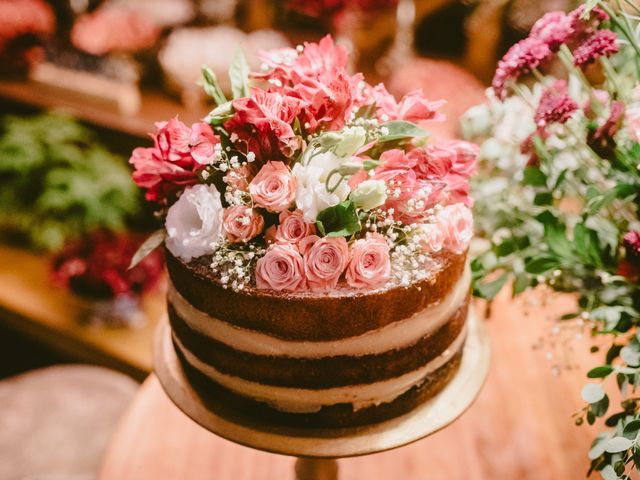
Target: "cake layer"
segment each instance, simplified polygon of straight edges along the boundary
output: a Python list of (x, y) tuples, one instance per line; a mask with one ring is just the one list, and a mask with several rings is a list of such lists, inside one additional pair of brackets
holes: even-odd
[(213, 317), (193, 307), (170, 283), (168, 293), (168, 305), (175, 318), (183, 321), (188, 328), (207, 338), (226, 345), (236, 350), (263, 356), (284, 356), (298, 358), (319, 358), (344, 355), (355, 356), (384, 353), (391, 350), (405, 348), (441, 328), (455, 313), (469, 296), (471, 273), (468, 268), (453, 290), (438, 303), (416, 313), (408, 318), (391, 323), (379, 329), (369, 331), (361, 335), (341, 339), (316, 342), (288, 340), (233, 325), (225, 321)]
[(370, 383), (362, 383), (337, 387), (314, 389), (269, 385), (226, 374), (203, 362), (185, 347), (174, 334), (173, 338), (176, 348), (190, 366), (225, 388), (237, 394), (265, 403), (280, 411), (299, 413), (315, 412), (326, 406), (348, 403), (352, 405), (355, 411), (382, 403), (389, 403), (422, 381), (449, 361), (463, 346), (467, 334), (464, 328), (446, 350), (417, 369), (398, 376)]
[(431, 373), (427, 377), (392, 401), (387, 403), (382, 403), (357, 410), (349, 403), (344, 403), (322, 407), (319, 411), (311, 413), (297, 413), (283, 412), (273, 408), (266, 404), (232, 392), (190, 366), (178, 349), (177, 354), (190, 381), (199, 393), (205, 403), (215, 401), (215, 405), (225, 404), (232, 405), (235, 412), (240, 411), (248, 417), (264, 422), (277, 423), (294, 427), (325, 428), (335, 428), (352, 427), (381, 422), (407, 413), (437, 395), (450, 381), (458, 370), (462, 356), (462, 351), (458, 351), (450, 360)]
[(211, 258), (201, 257), (187, 264), (166, 251), (167, 265), (171, 280), (179, 294), (195, 308), (211, 316), (243, 328), (258, 331), (281, 339), (301, 341), (327, 341), (357, 336), (409, 317), (443, 301), (459, 284), (465, 270), (466, 253), (458, 255), (446, 254), (435, 256), (427, 267), (429, 271), (428, 277), (407, 287), (398, 286), (371, 291), (362, 291), (344, 287), (328, 292), (279, 292), (250, 288), (237, 292), (222, 286), (210, 268)]
[[(219, 341), (190, 328), (189, 323), (169, 304), (169, 316), (173, 332), (181, 344), (202, 363), (209, 365), (226, 374), (270, 385), (307, 388), (324, 388), (348, 385), (359, 383), (368, 383), (398, 376), (417, 369), (437, 357), (448, 348), (464, 327), (468, 308), (468, 298), (463, 298), (462, 304), (439, 323), (435, 330), (429, 330), (421, 337), (402, 344), (397, 349), (393, 338), (389, 338), (389, 348), (380, 352), (365, 354), (356, 353), (349, 355), (342, 354), (317, 358), (313, 349), (325, 350), (322, 346), (311, 342), (304, 342), (309, 352), (306, 358), (281, 355), (267, 355), (238, 350), (234, 346)], [(401, 331), (409, 319), (392, 324), (396, 330)], [(300, 342), (292, 342), (296, 350), (301, 347)], [(356, 340), (363, 337), (357, 337), (349, 340)]]

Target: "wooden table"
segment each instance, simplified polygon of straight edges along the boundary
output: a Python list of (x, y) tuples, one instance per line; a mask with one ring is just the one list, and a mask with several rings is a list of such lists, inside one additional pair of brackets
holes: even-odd
[(63, 288), (54, 286), (51, 280), (47, 258), (21, 249), (0, 245), (0, 321), (21, 332), (72, 358), (117, 369), (142, 380), (151, 372), (151, 343), (156, 322), (166, 313), (163, 289), (143, 298), (143, 307), (147, 320), (145, 325), (138, 329), (110, 328), (80, 323), (80, 319), (86, 308), (86, 304)]
[[(570, 309), (571, 299), (562, 297), (546, 308), (524, 301), (513, 301), (503, 294), (494, 305), (488, 325), (492, 339), (492, 365), (487, 383), (476, 404), (453, 425), (420, 442), (392, 451), (370, 456), (340, 460), (342, 480), (374, 479), (431, 480), (564, 480), (584, 478), (588, 467), (587, 450), (596, 427), (574, 425), (570, 415), (582, 406), (580, 391), (585, 381), (584, 372), (598, 360), (589, 352), (590, 338), (576, 339), (585, 332), (570, 330), (552, 336), (551, 315)], [(101, 480), (165, 479), (268, 480), (292, 479), (294, 459), (257, 451), (230, 443), (211, 434), (191, 421), (170, 402), (154, 375), (147, 379), (112, 439), (100, 476)], [(564, 345), (563, 351), (573, 350), (569, 358), (556, 359), (553, 350), (540, 343), (541, 337)], [(554, 375), (556, 362), (565, 367), (559, 375)]]

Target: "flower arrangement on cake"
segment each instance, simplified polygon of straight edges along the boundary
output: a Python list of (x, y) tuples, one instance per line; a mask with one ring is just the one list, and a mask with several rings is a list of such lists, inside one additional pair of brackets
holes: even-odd
[(157, 124), (153, 147), (136, 149), (131, 156), (136, 184), (146, 189), (146, 199), (157, 203), (166, 217), (164, 234), (154, 236), (150, 248), (164, 239), (168, 251), (186, 262), (208, 254), (210, 267), (223, 285), (238, 291), (250, 287), (292, 292), (327, 291), (337, 288), (376, 289), (392, 284), (407, 285), (427, 275), (425, 266), (443, 251), (465, 252), (473, 232), (467, 182), (475, 167), (477, 147), (465, 141), (428, 142), (427, 133), (414, 122), (438, 121), (440, 101), (428, 101), (417, 90), (396, 101), (382, 85), (368, 86), (361, 74), (349, 75), (346, 70), (347, 52), (326, 36), (318, 44), (308, 43), (297, 48), (263, 52), (263, 71), (250, 73), (244, 57), (238, 54), (229, 74), (235, 99), (227, 100), (210, 70), (204, 69), (204, 88), (219, 104), (204, 120), (189, 127), (176, 118)]
[[(631, 470), (640, 468), (640, 405), (637, 398), (637, 387), (640, 382), (640, 344), (637, 327), (640, 320), (640, 135), (640, 9), (634, 1), (589, 1), (570, 13), (550, 12), (535, 23), (529, 36), (512, 47), (498, 65), (488, 105), (475, 107), (467, 113), (462, 126), (467, 137), (482, 142), (480, 174), (475, 184), (477, 228), (488, 241), (488, 249), (473, 262), (476, 295), (492, 299), (510, 279), (514, 295), (536, 285), (560, 292), (577, 292), (576, 311), (564, 316), (561, 321), (589, 327), (593, 335), (610, 343), (601, 364), (587, 373), (591, 381), (581, 393), (587, 405), (576, 415), (576, 423), (593, 423), (602, 416), (608, 429), (599, 434), (590, 450), (591, 470), (600, 471), (604, 479), (631, 479)], [(613, 390), (619, 390), (622, 401), (611, 413), (610, 396)]]

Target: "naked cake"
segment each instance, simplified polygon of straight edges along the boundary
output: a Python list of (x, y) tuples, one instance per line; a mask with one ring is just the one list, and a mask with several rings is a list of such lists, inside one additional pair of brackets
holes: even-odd
[(264, 53), (262, 71), (250, 74), (240, 54), (230, 72), (234, 98), (227, 101), (210, 71), (204, 70), (205, 89), (219, 105), (201, 122), (188, 127), (176, 118), (157, 124), (153, 147), (135, 149), (132, 155), (134, 178), (166, 218), (163, 233), (153, 238), (164, 240), (169, 277), (168, 310), (174, 348), (191, 383), (204, 399), (214, 396), (245, 413), (285, 425), (324, 427), (353, 426), (382, 421), (408, 412), (437, 394), (452, 378), (460, 363), (465, 340), (470, 281), (467, 252), (472, 233), (468, 179), (475, 167), (477, 148), (462, 141), (430, 141), (422, 127), (439, 119), (439, 102), (426, 101), (421, 92), (412, 92), (398, 101), (381, 85), (369, 86), (360, 74), (347, 74), (347, 53), (327, 36), (320, 43)]

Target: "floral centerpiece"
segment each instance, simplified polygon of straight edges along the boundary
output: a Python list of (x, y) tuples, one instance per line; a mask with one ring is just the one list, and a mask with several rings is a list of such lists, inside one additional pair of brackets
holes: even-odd
[(325, 291), (337, 288), (374, 289), (390, 285), (406, 285), (428, 274), (423, 265), (444, 248), (459, 252), (466, 249), (472, 233), (468, 178), (475, 168), (477, 147), (465, 141), (428, 142), (426, 132), (415, 123), (439, 121), (438, 102), (427, 101), (417, 90), (397, 101), (382, 85), (370, 86), (360, 74), (347, 74), (347, 51), (326, 37), (318, 43), (262, 53), (263, 69), (252, 74), (240, 52), (229, 71), (234, 99), (226, 99), (213, 72), (204, 68), (204, 89), (219, 104), (204, 120), (189, 127), (176, 118), (157, 124), (153, 147), (135, 149), (130, 160), (135, 168), (133, 178), (165, 217), (165, 228), (148, 239), (133, 263), (164, 241), (167, 249), (185, 262), (205, 256), (224, 286), (237, 290), (256, 288), (290, 292)]
[[(640, 321), (640, 221), (637, 213), (640, 203), (640, 77), (639, 6), (631, 1), (589, 1), (570, 13), (549, 12), (534, 25), (529, 37), (513, 46), (498, 65), (488, 105), (475, 107), (467, 113), (462, 126), (467, 137), (481, 142), (481, 173), (476, 180), (476, 215), (478, 231), (487, 239), (487, 250), (473, 261), (476, 295), (492, 299), (509, 281), (514, 295), (536, 285), (562, 292), (577, 292), (577, 310), (561, 319), (590, 325), (593, 333), (611, 340), (600, 364), (587, 373), (591, 380), (581, 393), (587, 405), (576, 416), (576, 424), (591, 423), (604, 416), (606, 428), (594, 441), (589, 454), (592, 470), (600, 471), (605, 479), (629, 479), (632, 471), (640, 467), (640, 405), (635, 391), (640, 383), (640, 339), (637, 328)], [(611, 412), (610, 390), (619, 390), (623, 401)]]

